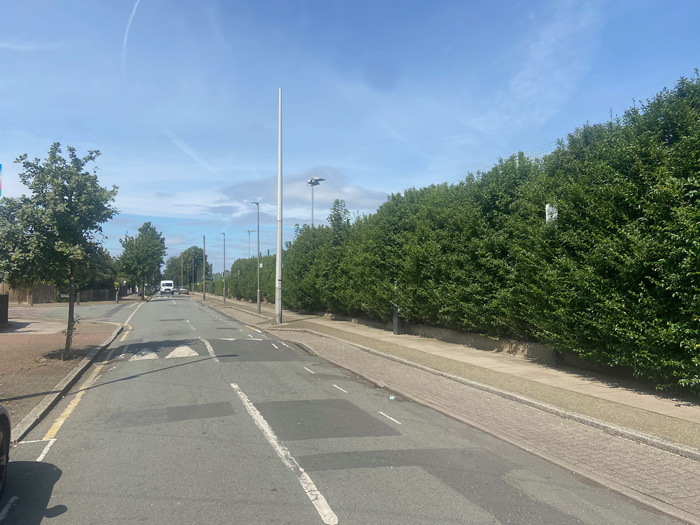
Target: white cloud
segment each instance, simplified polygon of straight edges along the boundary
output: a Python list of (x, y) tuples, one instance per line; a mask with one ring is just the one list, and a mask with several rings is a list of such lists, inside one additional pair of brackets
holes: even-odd
[(524, 40), (515, 46), (513, 54), (520, 65), (501, 90), (497, 92), (489, 111), (468, 123), (475, 128), (486, 133), (514, 133), (529, 127), (537, 127), (553, 117), (574, 94), (580, 82), (591, 67), (594, 52), (599, 45), (601, 25), (594, 3), (570, 1), (564, 2), (555, 1), (542, 15), (531, 18), (531, 30)]

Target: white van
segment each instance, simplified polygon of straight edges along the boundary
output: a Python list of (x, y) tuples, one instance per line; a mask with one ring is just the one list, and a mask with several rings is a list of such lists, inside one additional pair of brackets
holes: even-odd
[(174, 291), (173, 281), (171, 280), (162, 280), (164, 281), (160, 281), (160, 291), (161, 295), (163, 295), (168, 294), (173, 295)]

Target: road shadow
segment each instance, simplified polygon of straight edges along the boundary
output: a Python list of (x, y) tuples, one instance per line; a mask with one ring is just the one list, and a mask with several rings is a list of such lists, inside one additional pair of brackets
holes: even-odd
[(31, 461), (10, 461), (8, 465), (5, 491), (0, 503), (0, 512), (7, 507), (5, 519), (8, 523), (38, 524), (47, 518), (54, 518), (66, 512), (67, 506), (59, 504), (48, 508), (54, 486), (61, 476), (63, 471), (51, 463)]

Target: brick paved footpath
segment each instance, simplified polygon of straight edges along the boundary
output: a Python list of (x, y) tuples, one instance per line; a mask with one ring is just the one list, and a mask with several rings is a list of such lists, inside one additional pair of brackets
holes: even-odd
[(79, 323), (73, 340), (71, 360), (61, 360), (61, 352), (65, 344), (65, 335), (62, 331), (66, 328), (66, 321), (49, 320), (43, 319), (39, 322), (29, 317), (29, 312), (25, 312), (26, 319), (12, 319), (9, 325), (0, 330), (0, 403), (9, 411), (13, 429), (48, 395), (56, 394), (55, 387), (68, 374), (73, 370), (90, 351), (101, 346), (115, 329), (115, 324), (100, 323), (85, 321)]
[(566, 417), (505, 393), (500, 394), (462, 380), (339, 339), (296, 327), (306, 325), (299, 321), (277, 326), (252, 313), (230, 306), (226, 307), (215, 300), (206, 303), (246, 323), (256, 324), (288, 341), (300, 344), (315, 354), (360, 375), (381, 386), (464, 422), (645, 504), (691, 523), (700, 523), (700, 450), (678, 447), (689, 457), (657, 448), (634, 438), (635, 432), (623, 432), (623, 436)]

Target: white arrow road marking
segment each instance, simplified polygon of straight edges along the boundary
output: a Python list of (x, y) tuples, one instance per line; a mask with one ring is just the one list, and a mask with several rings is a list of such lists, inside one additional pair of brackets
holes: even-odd
[(242, 391), (237, 384), (231, 382), (231, 387), (235, 390), (248, 412), (253, 419), (256, 425), (262, 432), (269, 443), (286, 466), (293, 471), (307, 495), (316, 509), (324, 524), (329, 525), (334, 525), (338, 524), (338, 518), (330, 507), (325, 498), (315, 485), (310, 477), (299, 464), (289, 451), (279, 440), (270, 426), (246, 395)]
[(129, 361), (145, 360), (150, 359), (158, 359), (158, 355), (154, 352), (148, 349), (143, 349), (130, 358)]
[(198, 353), (188, 346), (179, 346), (166, 356), (166, 358), (178, 358), (183, 357), (198, 356)]

